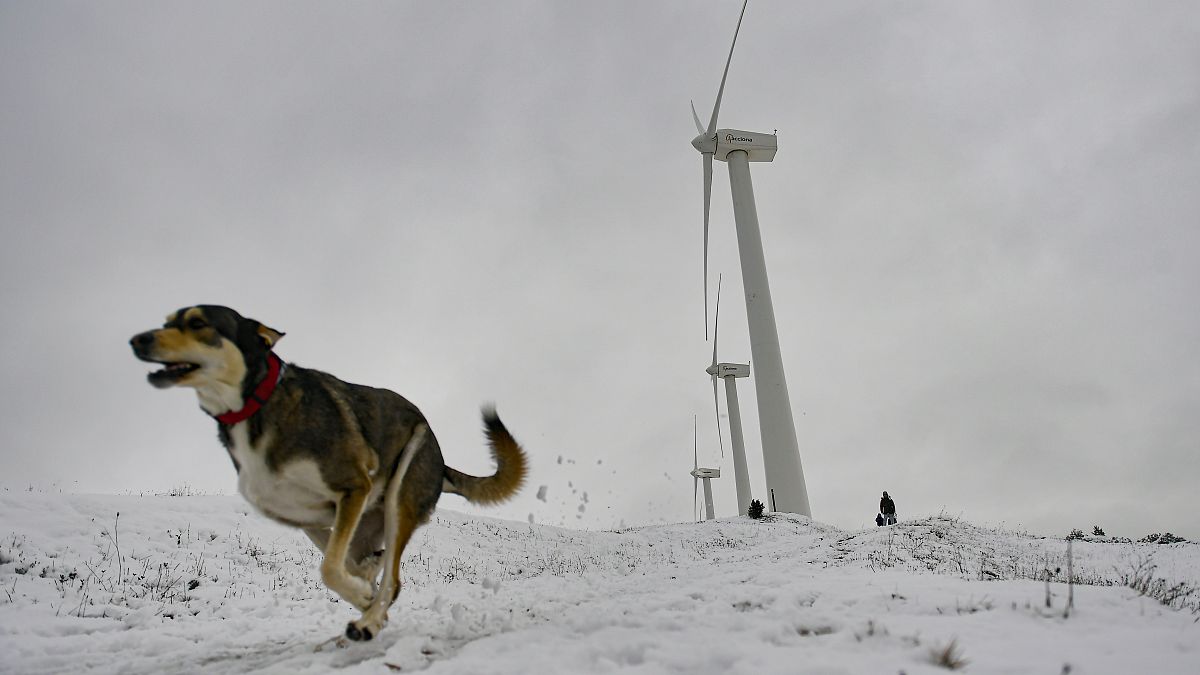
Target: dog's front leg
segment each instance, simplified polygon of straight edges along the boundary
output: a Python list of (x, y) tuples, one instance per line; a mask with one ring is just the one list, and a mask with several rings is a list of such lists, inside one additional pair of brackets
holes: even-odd
[(321, 565), (321, 574), (325, 585), (361, 611), (370, 606), (375, 590), (371, 583), (349, 573), (346, 564), (349, 547), (363, 512), (370, 489), (369, 485), (362, 488), (346, 491), (337, 503), (334, 523), (324, 550), (324, 559)]

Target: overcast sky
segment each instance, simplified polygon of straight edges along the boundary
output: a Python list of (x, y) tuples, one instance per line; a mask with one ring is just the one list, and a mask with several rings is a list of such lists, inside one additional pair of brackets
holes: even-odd
[[(699, 415), (700, 463), (724, 469), (714, 487), (720, 516), (735, 511), (732, 457), (719, 455), (704, 329), (701, 260), (702, 172), (688, 100), (708, 119), (740, 5), (737, 0), (646, 2), (61, 3), (41, 1), (0, 3), (0, 295), (1, 481), (9, 490), (234, 492), (235, 471), (191, 390), (153, 390), (126, 340), (184, 304), (223, 303), (288, 334), (276, 349), (285, 360), (402, 393), (425, 410), (452, 466), (488, 472), (477, 407), (492, 400), (534, 461), (529, 489), (491, 516), (591, 528), (689, 519), (694, 415)], [(1163, 529), (1200, 539), (1194, 492), (1200, 482), (1200, 10), (1193, 2), (812, 2), (752, 0), (733, 62), (718, 126), (779, 133), (777, 160), (751, 166), (780, 336), (814, 518), (847, 528), (871, 524), (882, 489), (894, 495), (901, 518), (939, 512), (1054, 535), (1095, 525), (1132, 538)], [(726, 166), (715, 165), (710, 288), (722, 273), (721, 360), (750, 361)], [(752, 381), (739, 385), (755, 496), (765, 489)], [(470, 511), (456, 496), (441, 505)]]

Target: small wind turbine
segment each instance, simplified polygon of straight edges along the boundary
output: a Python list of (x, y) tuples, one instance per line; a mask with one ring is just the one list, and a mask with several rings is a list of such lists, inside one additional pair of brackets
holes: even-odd
[(717, 363), (717, 349), (719, 329), (719, 304), (722, 276), (719, 280), (713, 331), (713, 355), (712, 364), (705, 370), (711, 377), (713, 388), (714, 408), (717, 418), (718, 437), (721, 435), (717, 385), (717, 378), (724, 379), (727, 397), (727, 407), (730, 418), (730, 432), (734, 462), (735, 480), (739, 515), (745, 515), (753, 498), (749, 482), (739, 405), (736, 387), (736, 378), (750, 377), (750, 368), (749, 364)]
[(744, 2), (708, 126), (703, 127), (693, 105), (692, 110), (698, 133), (691, 143), (703, 155), (704, 201), (704, 268), (705, 324), (707, 333), (708, 238), (713, 158), (724, 161), (728, 164), (752, 353), (762, 446), (770, 510), (812, 515), (799, 454), (796, 432), (784, 370), (748, 162), (772, 162), (778, 149), (776, 134), (717, 128), (717, 120), (734, 48), (746, 6)]
[(694, 416), (694, 468), (690, 473), (694, 479), (693, 483), (694, 487), (693, 504), (694, 509), (696, 503), (698, 482), (703, 479), (704, 500), (706, 520), (711, 520), (715, 518), (710, 479), (720, 478), (720, 470), (716, 468), (701, 468), (698, 464), (698, 422)]

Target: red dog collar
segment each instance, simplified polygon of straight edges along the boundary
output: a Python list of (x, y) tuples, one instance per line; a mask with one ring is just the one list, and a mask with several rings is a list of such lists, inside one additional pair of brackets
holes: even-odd
[(281, 359), (272, 352), (268, 352), (268, 371), (266, 376), (259, 384), (241, 409), (214, 416), (217, 421), (226, 425), (233, 425), (241, 422), (253, 416), (267, 401), (282, 378), (285, 367)]

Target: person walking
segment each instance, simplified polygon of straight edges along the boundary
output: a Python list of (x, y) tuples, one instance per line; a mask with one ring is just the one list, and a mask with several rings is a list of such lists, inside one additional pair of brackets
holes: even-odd
[(889, 495), (887, 491), (883, 491), (879, 511), (883, 517), (885, 525), (897, 524), (896, 511), (894, 502)]

